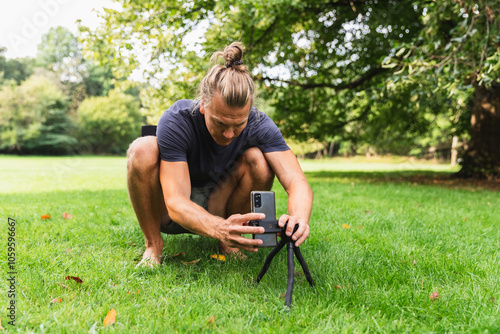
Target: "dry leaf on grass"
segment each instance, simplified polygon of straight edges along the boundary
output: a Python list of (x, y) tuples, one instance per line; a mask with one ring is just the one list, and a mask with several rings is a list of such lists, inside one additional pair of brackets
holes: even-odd
[(175, 254), (170, 257), (174, 258), (180, 256), (185, 255), (185, 252), (181, 252), (176, 254)]
[(62, 217), (64, 219), (72, 219), (72, 214), (69, 214), (65, 212), (63, 212)]
[(78, 277), (72, 276), (68, 276), (64, 279), (69, 280), (73, 280), (78, 283), (80, 284), (84, 282)]
[(60, 298), (55, 298), (49, 302), (52, 304), (57, 303), (61, 303), (62, 301), (62, 299)]
[(46, 219), (50, 219), (52, 217), (50, 215), (46, 214), (44, 215), (42, 215), (41, 218), (42, 220)]
[(200, 261), (201, 260), (200, 258), (189, 262), (181, 261), (182, 264), (187, 265), (193, 265)]
[(335, 285), (334, 288), (338, 290), (342, 289), (342, 286), (338, 285)]
[(109, 326), (114, 324), (116, 319), (117, 313), (118, 312), (114, 309), (111, 309), (106, 316), (103, 322), (103, 325), (104, 327)]
[(429, 297), (429, 300), (434, 301), (438, 300), (438, 299), (442, 297), (437, 293), (439, 292), (432, 292)]
[(226, 261), (226, 257), (227, 256), (223, 255), (214, 254), (212, 255), (211, 256), (212, 259), (216, 259), (223, 262)]
[(342, 224), (342, 227), (348, 229), (350, 229), (350, 226), (347, 224)]
[(216, 317), (212, 316), (209, 321), (210, 325), (211, 324), (214, 322), (215, 318)]

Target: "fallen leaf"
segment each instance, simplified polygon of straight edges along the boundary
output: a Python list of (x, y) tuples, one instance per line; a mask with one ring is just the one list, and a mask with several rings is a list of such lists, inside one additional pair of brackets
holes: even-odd
[(183, 255), (185, 255), (185, 252), (182, 252), (175, 254), (171, 256), (172, 258), (177, 257)]
[(212, 316), (209, 321), (210, 325), (211, 324), (214, 322), (215, 318), (216, 317)]
[(62, 301), (62, 299), (60, 298), (55, 298), (49, 302), (52, 304), (57, 303), (61, 303)]
[(438, 300), (441, 296), (437, 293), (439, 292), (432, 292), (429, 297), (429, 300), (433, 301)]
[(182, 264), (187, 265), (191, 265), (195, 264), (201, 260), (200, 258), (189, 262), (181, 261)]
[(69, 249), (66, 249), (67, 254), (68, 253), (72, 250), (68, 248)]
[(137, 244), (132, 242), (131, 244), (130, 242), (130, 246), (137, 246)]
[(84, 282), (78, 277), (70, 276), (68, 276), (64, 279), (69, 280), (73, 280), (78, 283), (80, 284)]
[(116, 318), (117, 314), (117, 312), (115, 309), (111, 309), (106, 316), (103, 322), (103, 325), (104, 327), (109, 326), (115, 323)]
[[(139, 293), (140, 289), (136, 292), (133, 292), (132, 295), (134, 295), (138, 293)], [(132, 292), (128, 291), (126, 292), (129, 294)]]
[(68, 214), (65, 212), (63, 212), (62, 217), (64, 219), (72, 219), (72, 214)]
[(362, 225), (357, 228), (360, 229), (364, 227)]
[(338, 290), (342, 289), (342, 286), (338, 285), (335, 285), (334, 288)]
[(419, 204), (416, 205), (419, 207), (421, 207), (423, 205), (419, 203)]
[(369, 214), (373, 212), (370, 210), (365, 210), (364, 213), (365, 213)]
[(286, 292), (285, 292), (281, 294), (280, 297), (281, 298), (285, 298), (286, 296)]
[(44, 215), (42, 215), (41, 218), (42, 220), (46, 219), (50, 219), (52, 217), (50, 215), (46, 214)]
[(223, 255), (214, 254), (212, 255), (211, 256), (212, 259), (216, 259), (223, 262), (226, 261), (226, 257), (227, 256)]
[(347, 224), (342, 224), (342, 227), (348, 229), (350, 229), (350, 226)]
[(465, 221), (466, 221), (466, 217), (461, 218)]

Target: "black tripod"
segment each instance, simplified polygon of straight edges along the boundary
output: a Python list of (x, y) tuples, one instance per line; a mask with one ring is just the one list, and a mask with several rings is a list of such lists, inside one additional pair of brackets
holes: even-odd
[[(256, 283), (259, 283), (264, 275), (267, 271), (273, 259), (280, 250), (287, 244), (288, 279), (285, 302), (285, 305), (290, 308), (291, 306), (292, 297), (294, 281), (294, 253), (297, 258), (305, 274), (306, 278), (310, 285), (314, 287), (315, 285), (307, 265), (300, 251), (299, 247), (294, 247), (294, 241), (289, 237), (285, 233), (287, 225), (282, 228), (280, 242), (274, 247), (267, 257), (263, 266), (256, 278)], [(295, 226), (294, 232), (297, 230), (298, 226)]]

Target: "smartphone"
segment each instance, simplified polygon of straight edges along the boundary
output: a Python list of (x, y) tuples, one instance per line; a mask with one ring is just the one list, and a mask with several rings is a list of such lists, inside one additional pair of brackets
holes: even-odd
[(251, 210), (255, 213), (265, 213), (265, 219), (253, 221), (253, 226), (263, 226), (266, 230), (264, 234), (253, 234), (253, 239), (262, 239), (263, 244), (257, 247), (275, 247), (277, 244), (277, 234), (280, 230), (277, 224), (276, 217), (275, 193), (271, 191), (251, 191)]

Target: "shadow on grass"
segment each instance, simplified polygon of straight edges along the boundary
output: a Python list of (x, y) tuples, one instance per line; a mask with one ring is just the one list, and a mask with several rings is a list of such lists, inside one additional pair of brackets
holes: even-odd
[(360, 181), (370, 183), (406, 183), (420, 185), (431, 185), (449, 187), (459, 189), (482, 189), (496, 191), (500, 191), (500, 180), (486, 180), (466, 179), (456, 178), (454, 172), (442, 171), (407, 170), (403, 171), (323, 171), (305, 172), (309, 181), (334, 182), (347, 182)]

